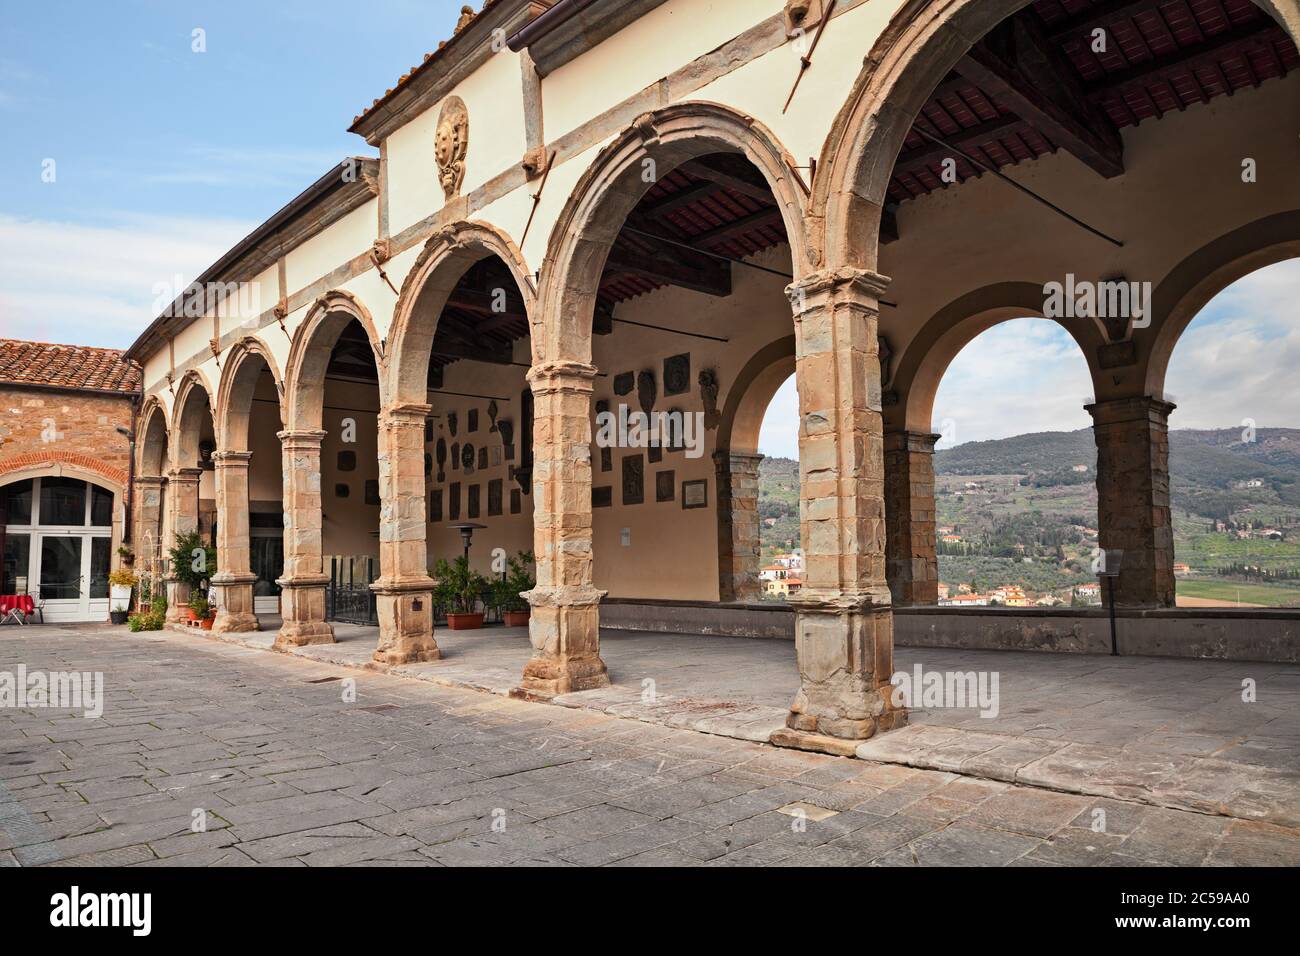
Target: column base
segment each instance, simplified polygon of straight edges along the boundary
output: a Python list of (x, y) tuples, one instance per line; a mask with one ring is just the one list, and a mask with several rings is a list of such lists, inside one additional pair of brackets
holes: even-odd
[[(606, 687), (610, 684), (607, 668), (599, 653), (599, 618), (598, 603), (604, 592), (582, 587), (579, 594), (536, 590), (527, 593), (533, 608), (529, 624), (529, 637), (534, 649), (534, 655), (525, 666), (520, 686), (511, 691), (511, 696), (526, 699), (546, 700), (563, 694)], [(580, 603), (557, 603), (566, 598)]]
[(236, 572), (224, 573), (218, 572), (211, 581), (216, 594), (218, 611), (212, 630), (217, 633), (238, 633), (256, 631), (260, 629), (257, 617), (253, 611), (253, 585), (256, 579), (253, 574)]
[(215, 633), (235, 633), (254, 632), (260, 630), (260, 624), (256, 616), (250, 612), (230, 612), (220, 608), (211, 629)]
[(796, 608), (796, 647), (801, 686), (791, 707), (786, 729), (772, 734), (772, 744), (850, 755), (849, 742), (858, 742), (907, 723), (907, 709), (894, 705), (892, 677), (892, 612), (889, 606), (809, 600)]
[(165, 617), (165, 624), (179, 624), (188, 620), (188, 605), (191, 595), (191, 586), (176, 580), (167, 580), (166, 588), (167, 607)]
[(371, 585), (377, 596), (376, 601), (380, 632), (378, 645), (372, 657), (374, 663), (391, 666), (436, 661), (442, 656), (434, 638), (433, 621), (432, 580), (426, 577), (403, 582), (377, 581)]
[(272, 646), (272, 650), (282, 650), (286, 648), (328, 644), (336, 643), (332, 626), (324, 622), (287, 622), (281, 627)]
[(281, 600), (282, 625), (272, 648), (280, 650), (287, 648), (336, 643), (333, 628), (326, 620), (326, 588), (329, 578), (324, 575), (301, 575), (282, 577), (276, 581), (281, 587)]

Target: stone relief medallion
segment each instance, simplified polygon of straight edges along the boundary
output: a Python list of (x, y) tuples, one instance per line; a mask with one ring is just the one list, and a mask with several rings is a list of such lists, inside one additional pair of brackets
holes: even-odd
[(468, 114), (464, 102), (458, 97), (452, 96), (445, 101), (440, 113), (435, 137), (435, 153), (441, 186), (448, 201), (459, 194), (465, 172), (465, 160), (468, 142)]

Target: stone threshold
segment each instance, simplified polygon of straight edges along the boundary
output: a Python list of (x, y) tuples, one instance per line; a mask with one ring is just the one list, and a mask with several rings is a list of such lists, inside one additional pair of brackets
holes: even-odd
[[(966, 730), (915, 722), (859, 744), (838, 741), (833, 754), (872, 762), (938, 771), (1080, 795), (1259, 822), (1300, 830), (1300, 776), (1287, 771), (1207, 757), (1162, 754), (1103, 747), (1062, 740)], [(616, 686), (558, 695), (545, 703), (668, 727), (784, 747), (786, 708), (739, 705), (663, 695), (648, 700), (636, 687)], [(181, 626), (168, 626), (169, 630), (262, 651), (284, 653), (311, 661), (424, 681), (436, 685), (506, 696), (518, 685), (518, 674), (463, 668), (453, 675), (440, 663), (391, 665), (371, 661), (369, 645), (363, 648), (365, 657), (340, 652), (348, 643), (276, 650), (271, 647), (275, 632), (219, 633)]]

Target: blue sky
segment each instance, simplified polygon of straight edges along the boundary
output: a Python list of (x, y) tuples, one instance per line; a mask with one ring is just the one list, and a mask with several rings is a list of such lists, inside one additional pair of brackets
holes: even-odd
[[(0, 0), (0, 122), (7, 132), (0, 156), (0, 335), (115, 347), (127, 346), (150, 319), (153, 285), (180, 273), (189, 281), (244, 235), (348, 154), (374, 154), (364, 140), (346, 131), (353, 117), (452, 32), (461, 4), (450, 0), (379, 0), (363, 4), (305, 0), (165, 2), (161, 0), (129, 0), (29, 3)], [(195, 29), (203, 29), (206, 52), (193, 52)], [(46, 159), (54, 163), (54, 183), (41, 180)]]

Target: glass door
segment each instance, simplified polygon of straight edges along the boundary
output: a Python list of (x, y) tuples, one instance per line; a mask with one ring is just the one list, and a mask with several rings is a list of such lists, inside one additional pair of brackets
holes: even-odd
[(38, 538), (38, 561), (40, 594), (45, 601), (45, 613), (50, 620), (83, 620), (89, 612), (86, 603), (84, 556), (83, 537), (61, 534), (40, 534)]

